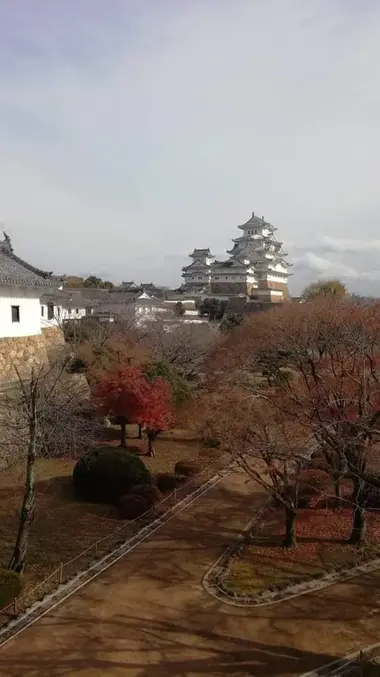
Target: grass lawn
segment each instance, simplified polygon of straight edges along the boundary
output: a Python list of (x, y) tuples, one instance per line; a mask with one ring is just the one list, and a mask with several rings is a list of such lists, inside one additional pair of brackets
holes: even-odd
[[(111, 534), (124, 524), (126, 531), (121, 533), (121, 538), (127, 536), (128, 523), (123, 523), (118, 516), (117, 509), (111, 506), (85, 503), (77, 500), (73, 495), (71, 475), (76, 461), (57, 459), (40, 459), (37, 466), (37, 490), (36, 513), (31, 535), (24, 579), (24, 590), (29, 590), (52, 573), (60, 564), (77, 556), (96, 541)], [(9, 562), (17, 531), (19, 512), (22, 498), (24, 478), (24, 465), (19, 465), (2, 471), (0, 475), (0, 565), (6, 567)], [(163, 472), (172, 472), (176, 461), (189, 458), (198, 459), (203, 468), (215, 462), (215, 451), (206, 449), (185, 430), (173, 430), (157, 440), (156, 458), (143, 458), (152, 473)], [(142, 447), (142, 454), (146, 452), (146, 440), (129, 439), (130, 445)], [(109, 443), (117, 445), (115, 431), (109, 433)], [(132, 438), (136, 433), (132, 426), (128, 432)], [(89, 556), (89, 561), (94, 557), (94, 551)], [(74, 569), (68, 573), (76, 573)]]
[[(350, 534), (352, 519), (352, 509), (350, 504), (344, 501), (341, 508), (328, 490), (327, 495), (311, 502), (311, 506), (298, 511), (296, 526), (298, 544), (296, 548), (286, 549), (281, 546), (284, 536), (284, 519), (283, 510), (279, 507), (268, 508), (241, 556), (231, 560), (227, 576), (224, 580), (224, 585), (230, 590), (236, 593), (255, 594), (272, 586), (284, 587), (288, 584), (299, 582), (309, 576), (320, 576), (336, 567), (348, 567), (373, 555), (380, 550), (380, 512), (368, 509), (367, 514), (366, 546), (360, 550), (348, 544), (347, 540)], [(348, 482), (343, 488), (343, 495), (349, 495), (351, 488)]]

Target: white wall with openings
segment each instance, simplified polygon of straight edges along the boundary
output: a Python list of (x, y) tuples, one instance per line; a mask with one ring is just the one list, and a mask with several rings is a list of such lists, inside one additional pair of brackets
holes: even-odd
[(31, 336), (41, 334), (40, 305), (40, 297), (42, 293), (41, 289), (33, 287), (22, 287), (7, 285), (0, 285), (0, 338)]

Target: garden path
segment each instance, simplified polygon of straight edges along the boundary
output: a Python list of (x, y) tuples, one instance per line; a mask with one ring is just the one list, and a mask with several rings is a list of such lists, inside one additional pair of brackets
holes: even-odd
[(6, 644), (0, 651), (0, 677), (104, 677), (243, 677), (250, 675), (281, 677), (297, 675), (378, 640), (380, 604), (380, 571), (285, 602), (259, 609), (240, 609), (225, 605), (208, 595), (202, 587), (202, 577), (226, 544), (238, 533), (262, 502), (261, 493), (252, 496), (252, 484), (246, 484), (244, 476), (235, 472), (169, 522), (159, 531), (73, 596)]

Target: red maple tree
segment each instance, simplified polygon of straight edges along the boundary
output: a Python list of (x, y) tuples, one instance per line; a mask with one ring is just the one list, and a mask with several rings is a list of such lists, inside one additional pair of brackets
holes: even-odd
[(135, 424), (144, 425), (147, 430), (149, 450), (149, 455), (154, 455), (154, 442), (159, 432), (167, 429), (172, 421), (171, 396), (171, 390), (169, 384), (161, 378), (149, 382), (140, 368), (136, 366), (125, 366), (105, 375), (94, 387), (93, 396), (99, 411), (107, 415), (111, 414), (118, 417), (121, 428), (120, 447), (127, 448), (126, 424)]
[(172, 391), (170, 385), (162, 378), (160, 377), (152, 382), (148, 383), (149, 387), (144, 394), (144, 403), (141, 422), (146, 427), (148, 442), (148, 456), (155, 456), (155, 440), (159, 433), (169, 428), (173, 421), (172, 402)]

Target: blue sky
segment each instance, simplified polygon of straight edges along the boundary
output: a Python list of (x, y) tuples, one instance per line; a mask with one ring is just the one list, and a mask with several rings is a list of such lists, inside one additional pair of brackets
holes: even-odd
[(210, 246), (220, 257), (236, 235), (236, 226), (248, 219), (253, 209), (275, 224), (294, 264), (291, 288), (296, 293), (309, 280), (324, 276), (340, 276), (357, 292), (380, 294), (379, 176), (380, 134), (379, 42), (380, 4), (357, 0), (148, 0), (23, 1), (0, 0), (0, 220), (11, 236), (17, 252), (35, 264), (60, 272), (79, 274), (99, 273), (114, 279), (152, 280), (173, 285), (180, 283), (180, 269), (193, 247)]

